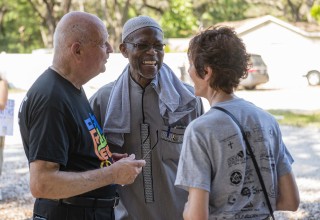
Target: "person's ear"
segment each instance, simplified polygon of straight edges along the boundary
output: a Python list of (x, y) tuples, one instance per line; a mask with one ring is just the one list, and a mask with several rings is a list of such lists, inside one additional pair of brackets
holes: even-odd
[(122, 54), (125, 58), (128, 58), (127, 49), (126, 44), (125, 43), (121, 43), (119, 46), (119, 49)]
[(205, 73), (204, 78), (204, 80), (209, 81), (213, 73), (213, 71), (211, 67), (210, 66), (206, 66), (204, 69)]
[(78, 42), (74, 42), (71, 47), (71, 51), (74, 56), (79, 56), (81, 53), (81, 44)]

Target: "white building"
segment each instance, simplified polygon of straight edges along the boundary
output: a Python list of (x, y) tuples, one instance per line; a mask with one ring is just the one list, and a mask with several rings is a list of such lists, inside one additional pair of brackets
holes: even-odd
[[(320, 25), (307, 25), (305, 22), (303, 27), (300, 23), (295, 25), (288, 23), (269, 15), (261, 17), (234, 22), (223, 22), (216, 25), (225, 25), (233, 27), (237, 33), (243, 40), (249, 52), (260, 54), (268, 66), (270, 81), (265, 85), (274, 88), (289, 87), (294, 87), (303, 85), (307, 85), (307, 81), (305, 77), (302, 77), (309, 71), (315, 69), (320, 71)], [(188, 45), (188, 43), (183, 44), (180, 39), (179, 45)], [(170, 48), (176, 48), (173, 44)], [(182, 48), (182, 50), (186, 50), (188, 48)], [(190, 39), (184, 39), (188, 42)], [(170, 42), (174, 43), (174, 41), (167, 41)]]

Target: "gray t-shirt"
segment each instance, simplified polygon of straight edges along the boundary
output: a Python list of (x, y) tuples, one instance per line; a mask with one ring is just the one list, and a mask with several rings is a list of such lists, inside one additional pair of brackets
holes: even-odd
[[(209, 219), (261, 219), (268, 216), (269, 212), (261, 186), (252, 161), (246, 150), (246, 146), (240, 130), (234, 121), (225, 113), (212, 108), (209, 111), (195, 120), (187, 127), (184, 138), (175, 185), (186, 190), (190, 187), (202, 189), (209, 192)], [(268, 113), (257, 107), (251, 103), (239, 98), (223, 102), (216, 105), (226, 109), (232, 113), (238, 120), (244, 129), (254, 153), (269, 196), (272, 207), (275, 208), (277, 193), (278, 178), (283, 175), (291, 171), (291, 166), (293, 160), (282, 140), (281, 132), (275, 119)]]

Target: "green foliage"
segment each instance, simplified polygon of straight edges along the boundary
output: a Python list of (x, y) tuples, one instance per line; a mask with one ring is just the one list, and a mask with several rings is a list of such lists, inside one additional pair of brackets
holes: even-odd
[(315, 126), (320, 127), (320, 112), (309, 112), (305, 113), (301, 112), (297, 112), (286, 110), (268, 110), (268, 112), (275, 116), (278, 120), (279, 124), (286, 125), (297, 126), (301, 127), (308, 126)]
[(320, 5), (313, 5), (313, 7), (312, 7), (310, 12), (312, 17), (316, 19), (320, 25)]
[(34, 12), (27, 1), (28, 0), (0, 0), (0, 6), (3, 6), (7, 8), (7, 12), (5, 14), (3, 18), (1, 31), (0, 36), (0, 52), (3, 51), (13, 53), (25, 53), (30, 52), (34, 49), (38, 48), (43, 47), (39, 26), (39, 22), (36, 17)]
[[(277, 1), (257, 0), (159, 0), (119, 0), (115, 1), (103, 0), (72, 0), (70, 9), (67, 0), (0, 0), (0, 52), (4, 51), (10, 53), (26, 53), (30, 52), (34, 49), (42, 48), (46, 45), (49, 47), (52, 43), (52, 36), (56, 23), (63, 14), (70, 10), (84, 10), (90, 13), (96, 14), (106, 23), (110, 36), (110, 42), (117, 48), (120, 42), (122, 26), (126, 20), (134, 16), (142, 14), (151, 16), (157, 19), (163, 27), (165, 34), (165, 38), (178, 38), (189, 37), (195, 34), (198, 30), (200, 26), (207, 27), (220, 22), (238, 20), (270, 14), (276, 15), (279, 18), (279, 13), (286, 17), (297, 17), (304, 18), (308, 15), (294, 15), (300, 7), (307, 5), (306, 1), (300, 4), (301, 0), (293, 1), (281, 0)], [(311, 13), (320, 23), (320, 5), (316, 5), (311, 9)], [(49, 10), (45, 3), (53, 8)], [(290, 8), (289, 2), (294, 3)], [(30, 5), (31, 1), (35, 8)], [(165, 49), (170, 51), (169, 46)], [(39, 15), (41, 12), (42, 18)]]
[(204, 27), (212, 26), (213, 24), (225, 21), (231, 21), (240, 20), (245, 18), (245, 13), (249, 6), (247, 2), (242, 0), (215, 0), (213, 1), (204, 1), (203, 4), (199, 5), (196, 9), (199, 16)]
[(168, 10), (165, 11), (161, 18), (160, 23), (163, 28), (164, 32), (166, 36), (164, 37), (178, 38), (187, 37), (193, 34), (194, 34), (197, 29), (198, 25), (197, 24), (197, 20), (192, 11), (193, 11), (191, 0), (170, 0)]

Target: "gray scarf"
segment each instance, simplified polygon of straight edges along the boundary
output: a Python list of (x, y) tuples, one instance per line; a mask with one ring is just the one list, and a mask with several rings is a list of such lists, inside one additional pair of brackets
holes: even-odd
[[(176, 122), (194, 110), (196, 105), (196, 98), (194, 94), (188, 90), (167, 65), (163, 64), (157, 76), (152, 80), (151, 84), (159, 97), (159, 104), (160, 114), (166, 119), (170, 125)], [(130, 81), (129, 65), (128, 65), (116, 81), (110, 94), (108, 106), (106, 110), (106, 116), (103, 128), (104, 133), (106, 133), (108, 141), (119, 146), (123, 146), (125, 133), (130, 133), (130, 112), (129, 79)]]

